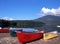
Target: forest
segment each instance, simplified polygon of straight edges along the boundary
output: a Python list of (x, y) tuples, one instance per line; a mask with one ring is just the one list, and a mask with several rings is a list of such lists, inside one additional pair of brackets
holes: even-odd
[(31, 20), (11, 20), (13, 21), (7, 20), (0, 20), (0, 27), (4, 28), (5, 27), (9, 27), (7, 28), (12, 27), (19, 28), (17, 27), (22, 28), (29, 28), (40, 27), (46, 24), (44, 23), (39, 21)]

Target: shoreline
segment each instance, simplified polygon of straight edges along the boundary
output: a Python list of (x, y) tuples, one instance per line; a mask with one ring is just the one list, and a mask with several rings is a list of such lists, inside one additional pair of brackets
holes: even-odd
[[(12, 37), (8, 34), (10, 33), (0, 33), (0, 44), (20, 44), (17, 38), (18, 37)], [(60, 44), (60, 34), (58, 37), (51, 39), (47, 41), (45, 41), (42, 39), (32, 42), (26, 44)]]

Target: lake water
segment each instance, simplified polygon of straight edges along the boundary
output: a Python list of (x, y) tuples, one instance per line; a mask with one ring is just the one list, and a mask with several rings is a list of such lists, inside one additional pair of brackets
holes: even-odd
[(10, 28), (10, 30), (22, 30), (24, 32), (37, 32), (38, 30), (39, 29), (31, 28)]
[(42, 26), (44, 27), (32, 28), (10, 28), (10, 30), (18, 30), (22, 29), (22, 31), (26, 32), (30, 32), (42, 30), (42, 29), (46, 31), (45, 32), (57, 31), (60, 32), (60, 28), (55, 27), (51, 26)]

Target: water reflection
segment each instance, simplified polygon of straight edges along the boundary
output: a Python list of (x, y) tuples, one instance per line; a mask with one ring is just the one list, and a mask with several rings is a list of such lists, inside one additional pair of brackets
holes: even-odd
[(10, 30), (15, 30), (13, 31), (18, 30), (22, 30), (24, 32), (37, 32), (39, 30), (35, 28), (10, 28)]

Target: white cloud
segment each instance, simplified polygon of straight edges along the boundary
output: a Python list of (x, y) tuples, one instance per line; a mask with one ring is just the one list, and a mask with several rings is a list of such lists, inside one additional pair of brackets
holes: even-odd
[(5, 17), (4, 17), (0, 19), (9, 20), (13, 20), (13, 18)]
[(58, 8), (53, 8), (51, 9), (43, 7), (41, 10), (41, 13), (38, 15), (42, 16), (51, 15), (60, 16), (60, 7)]

